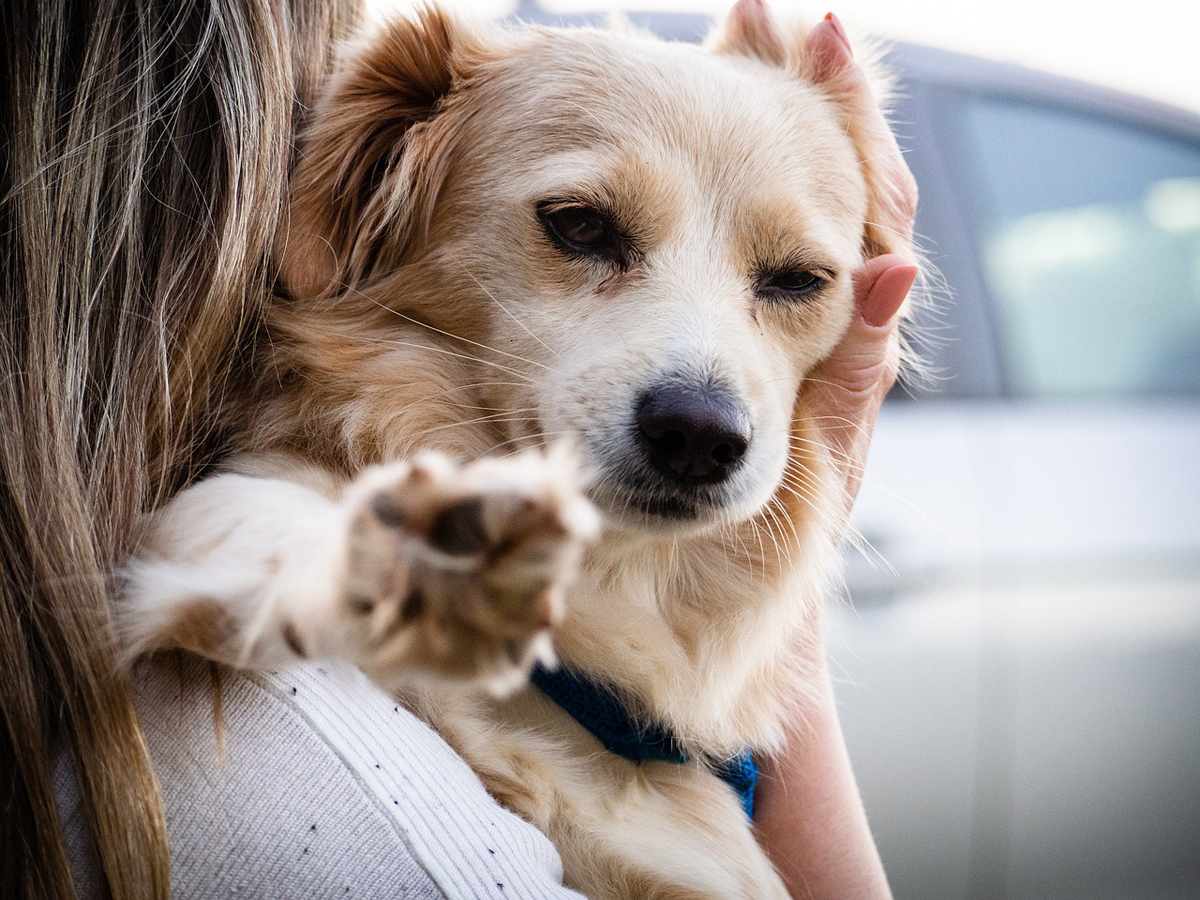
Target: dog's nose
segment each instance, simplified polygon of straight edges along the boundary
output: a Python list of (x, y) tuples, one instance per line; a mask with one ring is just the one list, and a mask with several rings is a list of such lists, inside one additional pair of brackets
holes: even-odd
[(650, 389), (641, 397), (637, 412), (638, 433), (648, 461), (662, 474), (674, 481), (684, 484), (716, 483), (725, 479), (736, 467), (747, 451), (751, 435), (749, 412), (739, 400), (723, 389), (709, 385), (693, 385), (670, 383)]

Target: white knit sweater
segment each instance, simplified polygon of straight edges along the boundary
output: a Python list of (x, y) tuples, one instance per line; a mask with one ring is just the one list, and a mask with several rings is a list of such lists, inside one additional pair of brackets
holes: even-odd
[[(580, 896), (562, 886), (561, 862), (551, 843), (538, 831), (495, 803), (471, 770), (438, 735), (354, 671), (329, 670), (311, 665), (275, 674), (225, 674), (222, 685), (225, 756), (223, 761), (215, 739), (212, 676), (207, 663), (173, 654), (142, 664), (137, 674), (139, 710), (164, 796), (172, 857), (172, 881), (175, 900), (242, 898), (475, 898), (563, 900)], [(63, 759), (57, 770), (59, 802), (74, 859), (81, 898), (99, 897), (94, 858), (80, 817), (72, 767)]]

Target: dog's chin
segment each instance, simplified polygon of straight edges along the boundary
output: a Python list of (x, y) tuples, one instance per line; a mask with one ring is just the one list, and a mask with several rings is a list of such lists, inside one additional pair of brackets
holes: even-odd
[(602, 511), (607, 526), (620, 531), (652, 537), (682, 537), (702, 534), (720, 526), (742, 521), (753, 515), (755, 509), (719, 490), (675, 491), (658, 489), (648, 486), (623, 486), (599, 486), (589, 493), (593, 501)]

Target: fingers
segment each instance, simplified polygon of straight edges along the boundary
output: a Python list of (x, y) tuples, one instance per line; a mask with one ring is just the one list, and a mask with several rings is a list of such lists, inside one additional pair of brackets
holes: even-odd
[(882, 401), (895, 382), (898, 366), (898, 343), (896, 339), (896, 316), (918, 274), (918, 268), (899, 256), (889, 255), (875, 258), (856, 271), (853, 276), (857, 313), (842, 340), (827, 360), (812, 374), (811, 413), (822, 426), (822, 432), (833, 452), (834, 462), (841, 470), (846, 486), (847, 512), (858, 490), (872, 432)]
[(841, 398), (844, 408), (830, 412), (851, 418), (868, 398), (882, 399), (894, 382), (896, 374), (894, 352), (891, 348), (896, 327), (895, 318), (918, 274), (918, 268), (895, 254), (874, 258), (857, 270), (853, 277), (857, 314), (842, 340), (821, 369), (821, 376), (828, 386), (835, 388), (829, 402)]
[(855, 293), (856, 305), (862, 318), (873, 328), (880, 328), (888, 324), (898, 312), (919, 273), (918, 267), (900, 256), (890, 254), (871, 259), (852, 274)]

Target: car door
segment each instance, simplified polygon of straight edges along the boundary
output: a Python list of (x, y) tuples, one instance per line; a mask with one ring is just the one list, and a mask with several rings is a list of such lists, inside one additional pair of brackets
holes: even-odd
[(1200, 480), (1193, 469), (1200, 458), (1200, 136), (1086, 97), (971, 81), (916, 77), (910, 84), (913, 162), (928, 207), (920, 222), (958, 296), (945, 321), (954, 328), (934, 355), (951, 370), (942, 395), (887, 405), (856, 521), (897, 574), (852, 559), (849, 580), (855, 606), (839, 613), (831, 644), (848, 742), (897, 897), (1036, 898), (1200, 896)]

